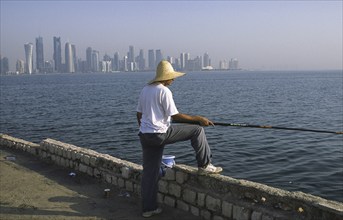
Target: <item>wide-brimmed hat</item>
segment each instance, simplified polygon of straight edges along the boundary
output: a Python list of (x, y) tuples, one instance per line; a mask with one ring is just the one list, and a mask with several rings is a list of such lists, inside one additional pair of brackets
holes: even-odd
[(156, 71), (156, 75), (154, 79), (149, 82), (149, 84), (156, 82), (164, 81), (174, 79), (181, 76), (185, 75), (185, 73), (178, 72), (174, 71), (174, 69), (170, 63), (168, 61), (164, 60), (158, 64)]

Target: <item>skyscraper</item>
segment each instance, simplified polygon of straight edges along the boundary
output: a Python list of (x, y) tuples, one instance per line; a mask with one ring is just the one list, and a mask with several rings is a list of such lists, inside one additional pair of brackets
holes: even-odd
[(123, 61), (124, 65), (123, 69), (126, 73), (128, 70), (128, 64), (127, 66), (128, 62), (128, 57), (126, 56), (124, 56)]
[(25, 73), (25, 64), (24, 60), (22, 60), (18, 59), (16, 65), (15, 64), (17, 74), (21, 74)]
[(161, 50), (159, 49), (157, 50), (156, 51), (156, 66), (157, 66), (159, 62), (163, 60), (163, 56)]
[(107, 54), (105, 54), (103, 58), (103, 61), (111, 61), (111, 57)]
[[(198, 71), (202, 69), (202, 57), (200, 56), (195, 57), (197, 58), (191, 59), (187, 59), (186, 64), (185, 70), (188, 71)], [(186, 55), (186, 59), (188, 57), (190, 57)]]
[(0, 74), (7, 74), (8, 71), (9, 73), (9, 61), (7, 57), (3, 57), (3, 59), (0, 55)]
[(17, 74), (23, 74), (25, 71), (25, 62), (22, 60), (18, 59), (16, 63), (16, 70)]
[(134, 47), (133, 46), (129, 46), (128, 60), (129, 64), (131, 62), (135, 62), (134, 57), (135, 59), (134, 52)]
[(99, 72), (100, 69), (99, 64), (99, 52), (95, 50), (93, 50), (92, 53), (92, 65), (91, 67), (93, 72)]
[(191, 58), (190, 53), (185, 53), (185, 68), (186, 70), (194, 68), (189, 66), (191, 66), (194, 64), (190, 65), (190, 62)]
[(183, 70), (185, 69), (186, 65), (186, 53), (181, 53), (180, 56), (180, 69)]
[(140, 71), (144, 71), (145, 69), (145, 64), (144, 53), (143, 49), (140, 49), (139, 58), (138, 56), (139, 69)]
[(155, 59), (155, 55), (154, 50), (150, 49), (148, 52), (148, 56), (149, 62), (148, 60), (149, 64), (149, 70), (154, 70), (156, 66), (155, 63), (156, 65)]
[(44, 70), (44, 61), (43, 44), (43, 38), (39, 36), (40, 37), (36, 38), (36, 68), (39, 72), (43, 72)]
[(78, 61), (77, 63), (76, 50), (76, 48), (74, 44), (71, 45), (72, 49), (72, 57), (74, 69), (74, 72), (77, 72), (78, 71), (77, 66)]
[(114, 55), (112, 66), (112, 70), (115, 71), (119, 71), (120, 69), (120, 61), (119, 54), (117, 51)]
[(74, 57), (73, 54), (72, 44), (68, 43), (66, 43), (65, 46), (65, 58), (66, 72), (70, 73), (75, 72), (74, 62), (73, 57)]
[(101, 72), (105, 72), (107, 73), (112, 71), (112, 65), (111, 61), (108, 61), (104, 60), (100, 62), (101, 64)]
[(234, 58), (231, 58), (229, 62), (229, 69), (232, 70), (238, 70), (239, 69), (238, 64), (238, 59)]
[(25, 67), (25, 72), (29, 74), (32, 74), (33, 70), (33, 45), (32, 43), (28, 43), (24, 45), (25, 51), (25, 56), (26, 60)]
[(127, 54), (127, 61), (126, 61), (127, 63), (128, 71), (135, 71), (137, 67), (137, 65), (135, 61), (134, 48), (133, 46), (129, 46), (129, 52)]
[(170, 56), (167, 56), (167, 61), (171, 63), (173, 66), (174, 62), (174, 58)]
[(62, 72), (62, 57), (61, 46), (61, 42), (60, 37), (54, 37), (53, 40), (54, 47), (53, 58), (55, 66), (54, 65), (54, 70), (58, 72)]
[(204, 53), (203, 62), (203, 67), (211, 66), (210, 61), (209, 55), (206, 51), (206, 53)]
[(224, 70), (228, 69), (228, 64), (226, 60), (221, 60), (219, 63), (219, 69)]
[(86, 70), (87, 72), (91, 72), (92, 70), (92, 48), (90, 47), (89, 46), (86, 50)]

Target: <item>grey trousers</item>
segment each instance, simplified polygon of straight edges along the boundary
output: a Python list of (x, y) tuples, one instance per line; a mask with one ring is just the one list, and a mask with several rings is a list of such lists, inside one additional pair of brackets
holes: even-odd
[(207, 141), (204, 129), (200, 126), (196, 125), (186, 125), (173, 125), (168, 129), (166, 133), (157, 133), (139, 133), (140, 140), (143, 152), (143, 171), (141, 187), (142, 199), (143, 207), (142, 205), (143, 212), (155, 210), (158, 206), (157, 203), (158, 183), (162, 157), (165, 145), (171, 144), (177, 142), (190, 140), (193, 148), (194, 149), (198, 167), (202, 167), (205, 166), (211, 162), (211, 151)]

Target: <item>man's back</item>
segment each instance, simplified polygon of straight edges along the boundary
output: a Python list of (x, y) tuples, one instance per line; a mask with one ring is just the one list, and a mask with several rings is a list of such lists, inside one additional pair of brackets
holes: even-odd
[(142, 113), (141, 125), (140, 130), (143, 133), (165, 133), (170, 125), (170, 116), (177, 114), (179, 113), (175, 105), (172, 95), (171, 91), (165, 86), (159, 83), (157, 84), (153, 84), (145, 86), (142, 91), (140, 95), (138, 104), (137, 111), (138, 112)]

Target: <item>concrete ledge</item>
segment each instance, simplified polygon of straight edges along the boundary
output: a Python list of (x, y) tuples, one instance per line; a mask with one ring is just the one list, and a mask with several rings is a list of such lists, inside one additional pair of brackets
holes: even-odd
[[(343, 203), (328, 200), (312, 195), (299, 192), (292, 192), (245, 180), (241, 180), (221, 175), (197, 175), (197, 169), (183, 164), (177, 164), (171, 169), (166, 169), (166, 175), (162, 177), (159, 183), (159, 188), (158, 201), (172, 207), (189, 212), (204, 219), (213, 220), (229, 219), (264, 220), (295, 219), (309, 219), (334, 220), (343, 219)], [(30, 153), (53, 163), (79, 171), (119, 187), (136, 194), (140, 196), (140, 186), (142, 166), (140, 165), (91, 150), (82, 148), (55, 140), (51, 139), (45, 139), (39, 144), (29, 142), (3, 134), (0, 134), (0, 145), (6, 147), (12, 148)]]

